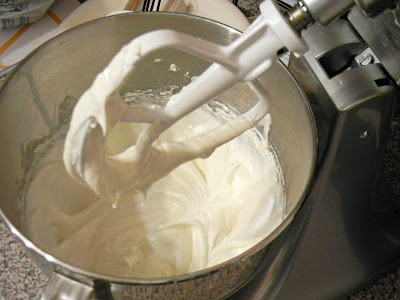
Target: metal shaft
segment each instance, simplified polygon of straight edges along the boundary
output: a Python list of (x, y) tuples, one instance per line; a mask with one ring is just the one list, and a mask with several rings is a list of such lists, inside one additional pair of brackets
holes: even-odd
[(373, 17), (379, 14), (385, 10), (397, 4), (400, 0), (321, 0), (299, 0), (299, 2), (291, 9), (284, 12), (286, 17), (295, 30), (300, 33), (304, 29), (316, 22), (324, 26), (327, 25), (350, 10), (351, 6), (358, 5), (369, 17)]

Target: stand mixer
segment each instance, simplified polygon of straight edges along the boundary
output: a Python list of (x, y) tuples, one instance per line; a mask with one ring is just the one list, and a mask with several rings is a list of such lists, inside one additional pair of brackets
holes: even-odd
[[(266, 255), (249, 283), (230, 297), (234, 299), (321, 299), (339, 298), (390, 270), (400, 262), (398, 222), (398, 205), (390, 198), (383, 198), (378, 188), (382, 185), (382, 162), (392, 111), (398, 88), (393, 80), (397, 81), (396, 59), (397, 47), (396, 38), (390, 39), (399, 31), (396, 24), (397, 8), (387, 10), (373, 19), (367, 18), (359, 8), (355, 7), (347, 14), (348, 10), (355, 4), (351, 1), (304, 1), (285, 13), (283, 20), (293, 32), (302, 31), (302, 37), (311, 49), (302, 57), (292, 57), (288, 66), (307, 96), (312, 108), (318, 130), (319, 148), (317, 171), (307, 198), (288, 229), (284, 234), (288, 237), (276, 249), (277, 255), (272, 257)], [(395, 4), (395, 1), (357, 2), (359, 6), (372, 16)], [(45, 289), (50, 290), (65, 280), (75, 279), (74, 270), (70, 273), (56, 274)], [(123, 290), (122, 285), (110, 284), (106, 281), (95, 281), (100, 290), (111, 291), (110, 287)], [(18, 225), (14, 232), (23, 240), (31, 253), (35, 250), (34, 245), (28, 240), (21, 238)], [(41, 254), (40, 263), (48, 265), (54, 262), (55, 258)], [(85, 283), (83, 290), (92, 288), (90, 278), (82, 276), (78, 280)], [(273, 59), (285, 52), (290, 46), (282, 45), (274, 54)], [(5, 206), (7, 215), (13, 220), (12, 209)], [(309, 26), (316, 21), (326, 25), (323, 29), (317, 25)], [(9, 85), (3, 95), (15, 90)], [(9, 192), (5, 198), (12, 198), (13, 194)], [(10, 187), (15, 179), (7, 181)], [(189, 284), (195, 280), (188, 280), (183, 282)], [(160, 286), (153, 287), (155, 292)], [(46, 82), (51, 79), (48, 75)]]

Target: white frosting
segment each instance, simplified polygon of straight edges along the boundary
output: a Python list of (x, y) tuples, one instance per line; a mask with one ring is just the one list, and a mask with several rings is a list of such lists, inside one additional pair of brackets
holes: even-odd
[[(58, 140), (42, 159), (27, 194), (27, 214), (32, 240), (54, 256), (81, 268), (104, 274), (139, 278), (169, 276), (197, 271), (223, 262), (240, 254), (266, 237), (284, 219), (285, 199), (278, 168), (271, 152), (267, 151), (266, 139), (254, 130), (249, 131), (219, 148), (207, 159), (197, 159), (179, 166), (166, 176), (155, 182), (147, 191), (146, 196), (139, 192), (130, 191), (121, 198), (116, 208), (87, 188), (75, 183), (65, 170), (62, 158), (64, 140)], [(182, 141), (208, 131), (221, 124), (207, 109), (200, 109), (187, 116), (165, 132), (158, 141)], [(121, 123), (110, 132), (105, 145), (107, 154), (119, 153), (128, 147), (145, 125), (134, 123)]]
[(169, 70), (175, 72), (179, 71), (180, 69), (177, 65), (173, 63), (172, 65), (171, 63)]
[[(223, 262), (240, 254), (266, 237), (281, 221), (284, 216), (285, 201), (282, 184), (273, 155), (268, 151), (267, 137), (261, 139), (255, 130), (246, 131), (264, 117), (268, 109), (267, 94), (255, 81), (250, 85), (261, 100), (249, 111), (227, 122), (221, 122), (205, 108), (197, 110), (177, 121), (183, 115), (208, 99), (200, 87), (208, 87), (209, 80), (202, 76), (170, 100), (165, 107), (140, 105), (128, 106), (119, 94), (119, 90), (148, 49), (149, 44), (134, 40), (121, 50), (82, 96), (75, 107), (65, 141), (57, 141), (43, 159), (27, 194), (28, 221), (33, 240), (55, 256), (82, 268), (110, 275), (133, 277), (152, 277), (169, 276), (197, 271)], [(215, 65), (210, 71), (225, 74), (219, 66)], [(178, 67), (172, 63), (169, 70), (178, 72)], [(218, 92), (217, 84), (212, 91)]]

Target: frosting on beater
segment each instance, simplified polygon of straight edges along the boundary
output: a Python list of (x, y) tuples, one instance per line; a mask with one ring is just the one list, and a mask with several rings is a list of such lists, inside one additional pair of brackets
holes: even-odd
[[(131, 41), (120, 50), (102, 72), (98, 74), (89, 89), (83, 93), (74, 109), (65, 142), (63, 160), (68, 173), (79, 183), (90, 188), (98, 195), (110, 201), (116, 206), (119, 200), (124, 194), (137, 190), (145, 191), (156, 181), (160, 179), (182, 164), (197, 158), (205, 158), (212, 154), (215, 149), (250, 129), (266, 115), (269, 107), (269, 95), (256, 79), (247, 83), (260, 100), (246, 112), (199, 135), (177, 141), (164, 140), (161, 144), (157, 142), (161, 134), (176, 123), (179, 119), (215, 97), (238, 81), (237, 76), (218, 64), (212, 64), (202, 75), (171, 98), (165, 107), (157, 105), (127, 105), (120, 95), (120, 89), (144, 57), (150, 43), (141, 43), (139, 38)], [(105, 143), (110, 131), (121, 122), (146, 122), (137, 138), (127, 137), (131, 142), (125, 149), (112, 155), (106, 151)], [(176, 73), (179, 68), (173, 63), (169, 68)], [(216, 83), (210, 86), (210, 82)]]

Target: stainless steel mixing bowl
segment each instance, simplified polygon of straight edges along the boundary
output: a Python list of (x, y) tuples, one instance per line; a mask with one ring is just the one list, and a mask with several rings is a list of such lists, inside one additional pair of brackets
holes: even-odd
[[(17, 67), (1, 91), (0, 96), (0, 198), (1, 214), (13, 233), (21, 240), (42, 270), (51, 277), (43, 299), (62, 299), (68, 295), (74, 299), (95, 298), (130, 299), (215, 299), (227, 297), (251, 279), (260, 268), (260, 263), (264, 261), (263, 267), (268, 269), (271, 282), (281, 266), (282, 245), (285, 241), (287, 229), (305, 197), (311, 179), (316, 158), (316, 135), (313, 117), (305, 97), (293, 78), (282, 64), (274, 63), (271, 69), (259, 79), (269, 92), (272, 99), (271, 113), (272, 117), (271, 139), (281, 164), (286, 184), (288, 215), (281, 225), (261, 242), (241, 255), (214, 267), (194, 273), (168, 278), (144, 279), (122, 278), (93, 273), (73, 266), (53, 257), (30, 240), (24, 219), (24, 200), (26, 188), (34, 175), (34, 166), (46, 147), (46, 142), (58, 134), (63, 125), (68, 124), (69, 113), (76, 101), (92, 82), (96, 74), (100, 72), (121, 47), (136, 36), (149, 31), (161, 28), (170, 28), (222, 44), (230, 43), (240, 34), (236, 30), (209, 20), (191, 16), (165, 13), (134, 13), (109, 17), (81, 25), (58, 36), (37, 49)], [(190, 76), (198, 75), (208, 66), (208, 62), (174, 50), (169, 50), (156, 54), (163, 60), (164, 68), (157, 64), (143, 65), (143, 70), (135, 74), (126, 84), (122, 92), (137, 88), (142, 89), (157, 88), (174, 84), (184, 87), (190, 79), (181, 75), (188, 70)], [(244, 83), (221, 96), (220, 100), (240, 111), (248, 110), (258, 100)], [(164, 66), (173, 62), (182, 69), (178, 72), (171, 72)]]

